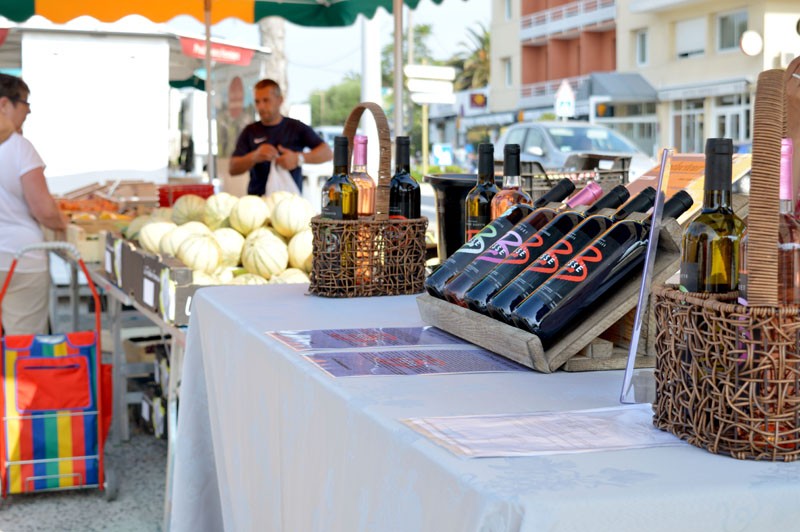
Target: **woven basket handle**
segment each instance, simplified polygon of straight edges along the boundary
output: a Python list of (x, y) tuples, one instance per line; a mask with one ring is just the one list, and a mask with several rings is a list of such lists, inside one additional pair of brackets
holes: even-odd
[(390, 164), (391, 160), (391, 142), (389, 125), (385, 114), (380, 106), (372, 102), (362, 102), (355, 106), (345, 122), (343, 133), (349, 140), (349, 160), (352, 155), (354, 137), (361, 117), (365, 110), (369, 110), (373, 117), (377, 126), (379, 146), (379, 171), (375, 202), (376, 210), (374, 219), (378, 221), (388, 220), (390, 182), (392, 177)]
[(754, 119), (751, 182), (749, 202), (747, 263), (748, 269), (748, 304), (756, 306), (778, 306), (778, 262), (777, 249), (779, 218), (776, 214), (779, 204), (779, 186), (781, 139), (786, 136), (785, 84), (782, 70), (772, 69), (759, 73), (754, 105)]

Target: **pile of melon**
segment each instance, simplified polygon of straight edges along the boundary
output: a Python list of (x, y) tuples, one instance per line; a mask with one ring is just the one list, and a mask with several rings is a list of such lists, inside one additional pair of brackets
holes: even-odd
[(183, 195), (176, 200), (172, 208), (155, 209), (150, 215), (135, 218), (123, 233), (126, 238), (138, 241), (142, 248), (153, 253), (175, 256), (193, 270), (194, 284), (235, 284), (307, 283), (312, 261), (312, 236), (310, 225), (313, 209), (310, 203), (302, 197), (285, 192), (276, 192), (267, 197), (245, 196), (241, 198), (222, 192), (205, 199), (196, 195)]

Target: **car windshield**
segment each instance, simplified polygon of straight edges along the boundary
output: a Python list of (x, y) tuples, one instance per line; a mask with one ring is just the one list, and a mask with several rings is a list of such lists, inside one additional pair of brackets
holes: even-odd
[(611, 130), (603, 128), (564, 126), (559, 125), (546, 128), (554, 144), (563, 153), (578, 152), (635, 152), (639, 151), (633, 144), (618, 134)]

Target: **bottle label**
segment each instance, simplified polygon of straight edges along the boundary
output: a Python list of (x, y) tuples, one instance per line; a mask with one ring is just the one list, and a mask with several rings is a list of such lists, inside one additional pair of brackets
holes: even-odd
[(486, 249), (486, 241), (492, 239), (498, 235), (497, 228), (490, 225), (483, 230), (478, 232), (472, 237), (460, 248), (455, 253), (474, 254), (482, 254)]
[(555, 275), (555, 278), (577, 283), (584, 281), (588, 277), (589, 269), (588, 264), (597, 263), (603, 261), (603, 253), (599, 247), (604, 247), (601, 240), (597, 246), (589, 246), (580, 254), (568, 263), (562, 271)]
[(323, 199), (323, 203), (321, 211), (322, 217), (327, 219), (342, 220), (343, 218), (342, 209), (340, 205), (334, 202), (330, 202), (327, 197)]
[(699, 263), (681, 262), (680, 267), (680, 285), (689, 292), (697, 292), (701, 290), (698, 282), (699, 276)]
[(473, 217), (468, 217), (466, 224), (466, 235), (468, 240), (472, 238), (479, 233), (482, 229), (488, 225), (490, 221), (488, 215), (483, 215), (479, 216)]
[(509, 258), (513, 251), (523, 244), (523, 237), (517, 232), (513, 230), (507, 233), (493, 244), (485, 253), (476, 258), (476, 260), (485, 261), (493, 263), (500, 263)]
[(574, 249), (570, 241), (565, 238), (559, 241), (545, 253), (540, 256), (532, 265), (526, 269), (529, 271), (550, 274), (555, 273), (560, 267), (560, 256), (571, 257), (574, 252)]

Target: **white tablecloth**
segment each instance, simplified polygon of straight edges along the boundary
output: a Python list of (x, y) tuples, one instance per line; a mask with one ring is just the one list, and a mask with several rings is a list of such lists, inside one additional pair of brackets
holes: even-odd
[(477, 374), (348, 378), (333, 379), (264, 333), (270, 330), (422, 325), (413, 296), (330, 300), (304, 295), (306, 284), (205, 288), (195, 296), (184, 365), (179, 416), (171, 524), (174, 531), (283, 531), (288, 532), (463, 531), (730, 531), (800, 530), (800, 464), (741, 462), (688, 446), (515, 458), (468, 459), (456, 457), (397, 421), (411, 417), (568, 410), (607, 407), (618, 403), (622, 372)]

